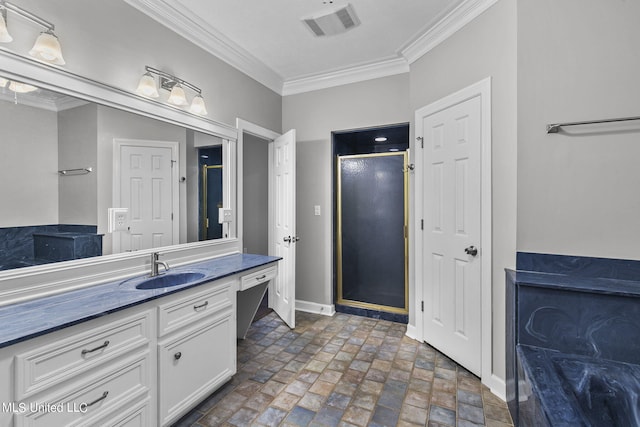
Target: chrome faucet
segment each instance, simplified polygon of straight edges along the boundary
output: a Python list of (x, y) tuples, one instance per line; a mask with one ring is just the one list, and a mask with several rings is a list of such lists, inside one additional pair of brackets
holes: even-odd
[(158, 270), (159, 264), (163, 266), (165, 271), (168, 271), (170, 267), (169, 266), (166, 262), (162, 261), (159, 260), (159, 252), (155, 252), (151, 254), (151, 270), (150, 277), (158, 276), (159, 272), (159, 268)]

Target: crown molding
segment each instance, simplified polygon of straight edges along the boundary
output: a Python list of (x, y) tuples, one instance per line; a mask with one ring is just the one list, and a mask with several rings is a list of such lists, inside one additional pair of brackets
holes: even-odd
[(0, 101), (4, 101), (18, 104), (54, 112), (58, 112), (88, 104), (88, 102), (83, 100), (68, 96), (63, 95), (55, 99), (45, 98), (38, 95), (38, 92), (20, 93), (17, 94), (17, 103), (16, 100), (16, 95), (8, 91), (0, 92)]
[(496, 3), (499, 0), (466, 0), (414, 41), (400, 50), (400, 54), (411, 64), (423, 56), (455, 33)]
[(279, 94), (282, 90), (283, 79), (277, 73), (260, 61), (254, 56), (218, 31), (208, 25), (198, 17), (189, 13), (185, 13), (184, 9), (177, 9), (165, 0), (124, 0), (130, 5), (223, 61)]
[(377, 62), (351, 67), (326, 73), (319, 74), (285, 81), (283, 86), (282, 95), (286, 96), (348, 84), (394, 75), (401, 74), (409, 72), (409, 65), (404, 58), (393, 58)]
[(286, 96), (409, 72), (409, 66), (496, 3), (499, 0), (466, 0), (416, 39), (398, 50), (398, 57), (384, 59), (373, 63), (355, 66), (329, 72), (315, 74), (286, 80), (247, 51), (197, 17), (171, 5), (171, 0), (124, 0), (130, 5), (215, 56), (282, 96)]

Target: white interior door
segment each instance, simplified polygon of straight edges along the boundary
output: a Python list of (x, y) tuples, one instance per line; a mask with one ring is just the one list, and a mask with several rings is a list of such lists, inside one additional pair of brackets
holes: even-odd
[(421, 118), (421, 126), (424, 149), (420, 150), (424, 172), (422, 180), (424, 227), (422, 239), (424, 315), (423, 334), (425, 340), (475, 374), (481, 376), (482, 347), (481, 260), (481, 100), (479, 95)]
[(178, 198), (177, 177), (177, 144), (151, 141), (116, 141), (119, 153), (119, 161), (116, 168), (116, 182), (119, 199), (114, 201), (117, 207), (129, 208), (128, 217), (129, 231), (119, 232), (119, 240), (114, 239), (114, 246), (119, 243), (118, 251), (131, 251), (178, 244), (177, 213), (177, 202)]
[(296, 213), (295, 208), (295, 175), (296, 171), (295, 130), (291, 130), (270, 142), (269, 153), (269, 254), (275, 256), (282, 257), (280, 263), (277, 277), (269, 283), (269, 304), (290, 328), (295, 328), (295, 248), (297, 240), (295, 226)]

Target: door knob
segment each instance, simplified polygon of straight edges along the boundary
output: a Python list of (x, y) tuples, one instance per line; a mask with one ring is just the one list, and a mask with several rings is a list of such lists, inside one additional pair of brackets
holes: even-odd
[(286, 236), (288, 237), (284, 237), (283, 240), (285, 242), (291, 243), (292, 241), (292, 240), (291, 236)]
[(478, 249), (474, 246), (470, 246), (466, 248), (465, 249), (465, 253), (472, 256), (476, 257), (478, 253)]
[(298, 242), (300, 239), (300, 237), (293, 237), (293, 241), (296, 242)]

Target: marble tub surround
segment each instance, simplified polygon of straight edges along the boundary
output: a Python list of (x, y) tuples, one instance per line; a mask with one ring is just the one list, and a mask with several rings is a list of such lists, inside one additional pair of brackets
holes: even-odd
[(594, 425), (640, 425), (640, 420), (636, 418), (640, 410), (639, 402), (629, 403), (629, 397), (640, 392), (640, 279), (640, 261), (524, 253), (518, 253), (518, 271), (507, 270), (507, 356), (507, 398), (514, 421), (520, 425)]
[(183, 285), (154, 289), (136, 289), (136, 285), (140, 283), (141, 276), (125, 280), (120, 280), (40, 298), (21, 303), (0, 307), (0, 344), (1, 348), (31, 338), (48, 333), (111, 313), (214, 280), (226, 277), (258, 267), (277, 262), (280, 258), (268, 256), (247, 254), (232, 254), (171, 269), (171, 272), (203, 272), (203, 277), (197, 280)]
[[(72, 233), (82, 235), (97, 235), (97, 226), (93, 225), (51, 224), (49, 225), (43, 225), (0, 228), (0, 270), (24, 267), (58, 261), (58, 259), (52, 259), (45, 256), (41, 258), (36, 255), (34, 239), (34, 234), (64, 234)], [(76, 252), (80, 257), (84, 257), (82, 252)], [(101, 241), (100, 243), (100, 255), (101, 253)]]
[(603, 278), (636, 281), (640, 280), (640, 261), (632, 260), (588, 257), (522, 252), (518, 252), (516, 258), (516, 270), (519, 272), (537, 272), (551, 274), (556, 274), (584, 278)]

